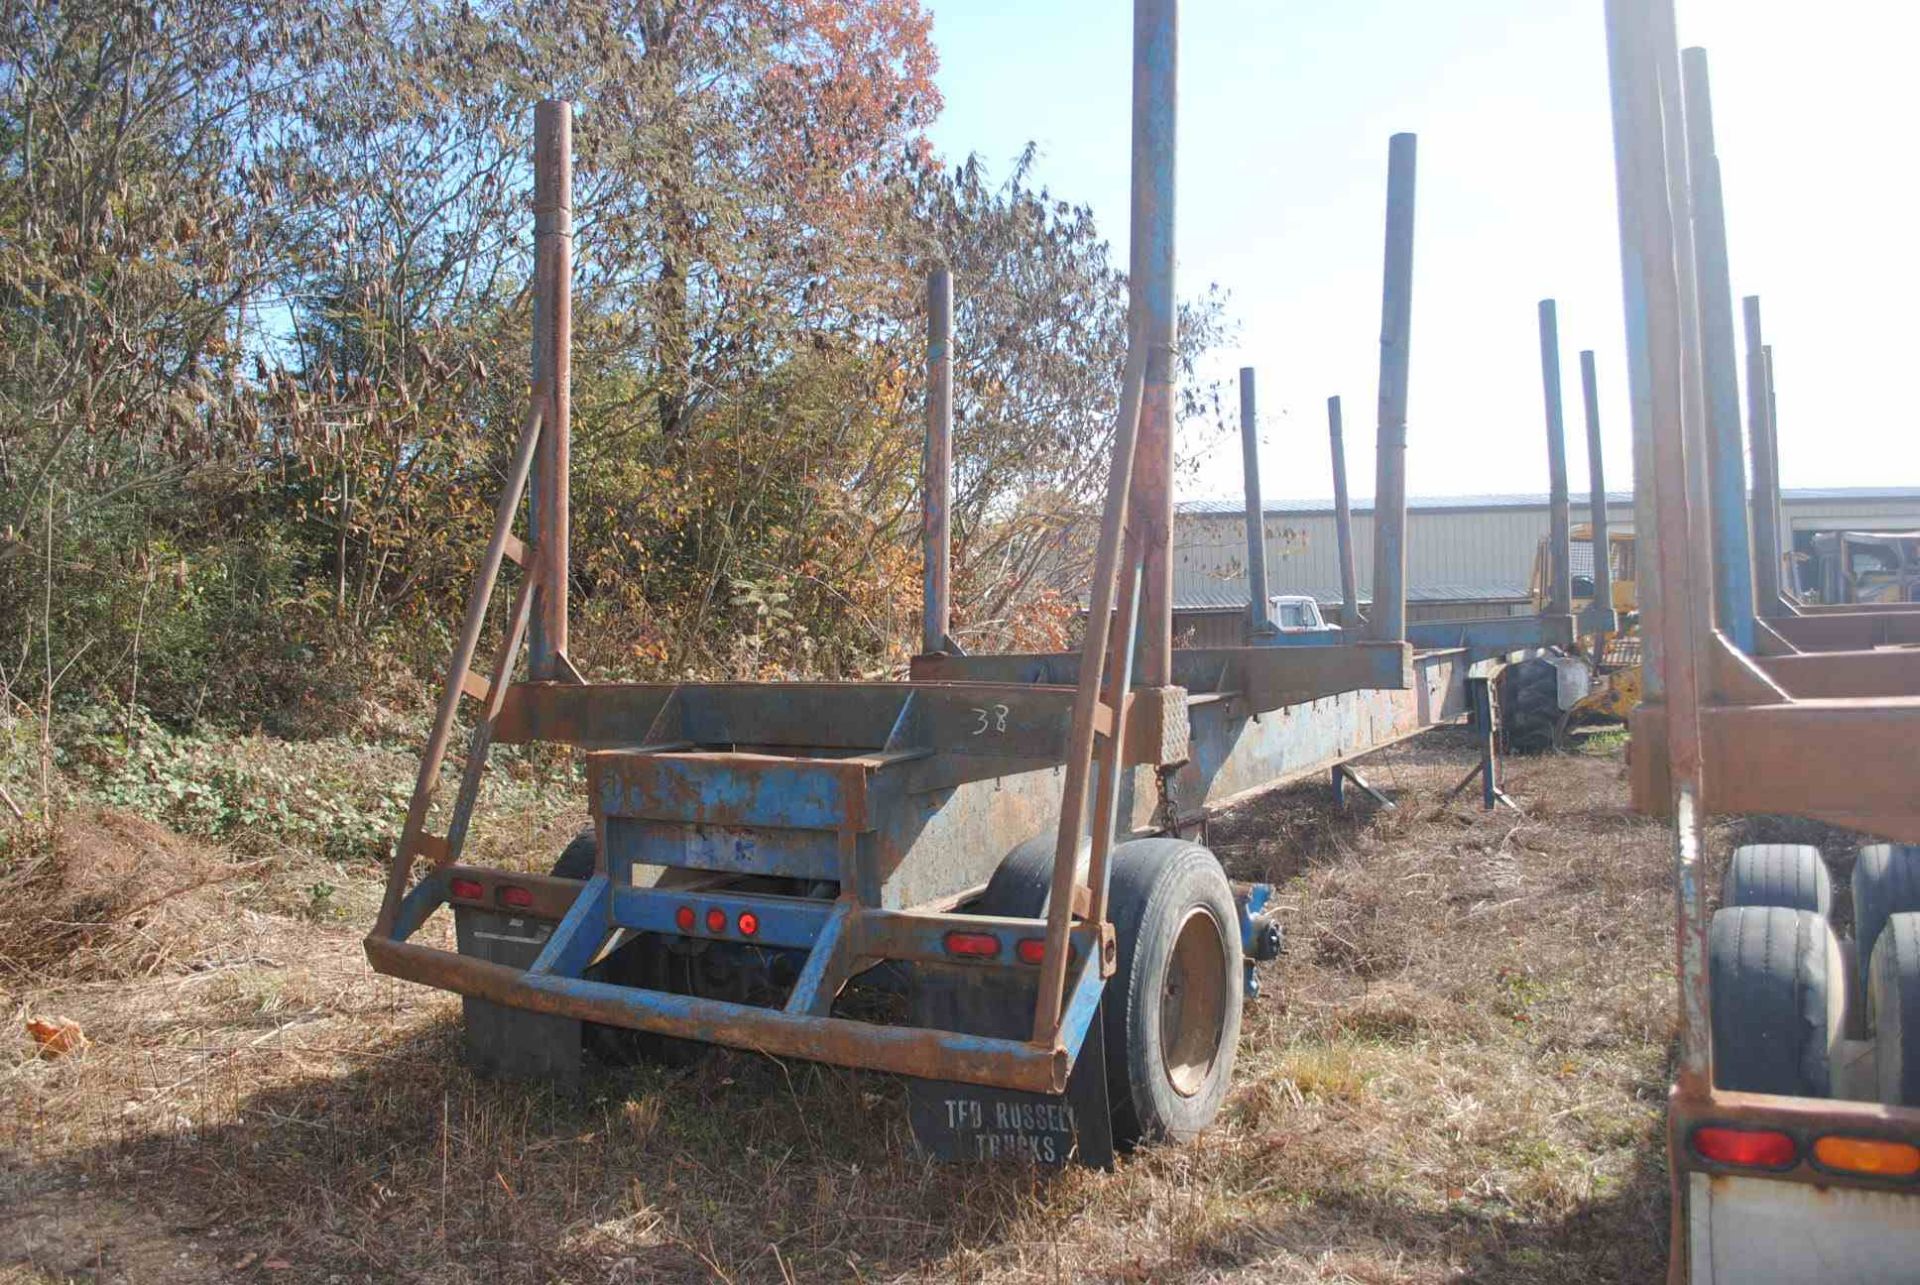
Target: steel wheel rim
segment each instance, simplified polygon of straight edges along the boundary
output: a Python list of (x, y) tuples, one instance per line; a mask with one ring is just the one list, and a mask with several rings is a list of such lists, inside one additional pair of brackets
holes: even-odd
[(1160, 1016), (1161, 1053), (1167, 1079), (1176, 1093), (1189, 1098), (1196, 1096), (1205, 1085), (1218, 1059), (1223, 1038), (1227, 1002), (1225, 978), (1227, 955), (1220, 925), (1208, 906), (1189, 908), (1175, 934), (1162, 985)]

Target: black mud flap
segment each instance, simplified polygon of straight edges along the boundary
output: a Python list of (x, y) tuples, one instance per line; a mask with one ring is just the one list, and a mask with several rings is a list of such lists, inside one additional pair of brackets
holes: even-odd
[[(992, 1088), (968, 1083), (919, 1079), (909, 1080), (910, 1121), (918, 1145), (933, 1158), (951, 1163), (1010, 1159), (1053, 1167), (1071, 1162), (1102, 1169), (1113, 1168), (1114, 1148), (1106, 1080), (1102, 1010), (1097, 1008), (1064, 1094), (1054, 1095)], [(923, 964), (917, 967), (912, 1006), (915, 1024), (997, 1038), (1024, 1038), (1030, 1034), (1035, 994), (1033, 984), (1007, 984), (1007, 973), (967, 967)]]
[[(477, 1074), (503, 1079), (537, 1081), (563, 1092), (573, 1092), (579, 1087), (582, 1065), (582, 1023), (578, 1020), (519, 1009), (463, 995), (464, 1045), (469, 1064)], [(455, 906), (456, 940), (460, 954), (525, 970), (534, 962), (556, 927), (551, 922), (494, 911)]]

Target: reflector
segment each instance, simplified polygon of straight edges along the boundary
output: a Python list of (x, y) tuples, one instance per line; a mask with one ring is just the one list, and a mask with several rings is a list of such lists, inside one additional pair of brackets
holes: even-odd
[(466, 878), (455, 878), (449, 881), (449, 895), (456, 899), (477, 900), (484, 896), (484, 886), (477, 880)]
[(1018, 942), (1016, 952), (1018, 959), (1023, 963), (1037, 965), (1043, 962), (1045, 946), (1044, 938), (1027, 938)]
[(507, 906), (517, 908), (530, 908), (534, 902), (533, 894), (527, 888), (511, 885), (500, 887), (498, 895), (500, 902)]
[(689, 933), (693, 932), (697, 923), (697, 918), (692, 906), (681, 906), (676, 910), (675, 919), (676, 925), (682, 932)]
[(759, 924), (757, 916), (753, 911), (743, 911), (738, 917), (737, 926), (740, 933), (745, 936), (753, 936), (757, 934)]
[(1856, 1137), (1828, 1136), (1816, 1140), (1813, 1150), (1814, 1159), (1820, 1164), (1831, 1169), (1896, 1177), (1908, 1177), (1920, 1172), (1920, 1149), (1907, 1143)]
[(726, 912), (718, 907), (707, 909), (705, 920), (706, 928), (710, 933), (719, 934), (726, 932), (728, 923)]
[(997, 956), (1000, 950), (999, 939), (991, 934), (954, 931), (945, 936), (945, 947), (950, 954), (977, 958), (991, 958)]
[(1798, 1146), (1789, 1135), (1776, 1131), (1704, 1126), (1695, 1130), (1692, 1136), (1692, 1147), (1701, 1158), (1720, 1163), (1750, 1167), (1781, 1168), (1791, 1165), (1798, 1157)]

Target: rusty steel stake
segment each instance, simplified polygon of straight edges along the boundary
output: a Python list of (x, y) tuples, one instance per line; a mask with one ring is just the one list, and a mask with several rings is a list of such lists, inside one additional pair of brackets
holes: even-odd
[(543, 424), (531, 485), (531, 526), (539, 569), (534, 612), (529, 631), (529, 670), (534, 681), (552, 681), (567, 676), (570, 496), (570, 381), (572, 213), (571, 103), (561, 100), (543, 100), (536, 106), (534, 179), (535, 265), (532, 372), (535, 389), (544, 389)]
[(1550, 492), (1549, 505), (1551, 580), (1547, 614), (1564, 615), (1571, 613), (1571, 528), (1556, 303), (1548, 298), (1537, 305), (1548, 452)]
[(926, 288), (928, 327), (926, 342), (927, 399), (923, 486), (924, 605), (922, 651), (931, 654), (949, 650), (950, 610), (952, 428), (953, 423), (951, 322), (952, 280), (949, 268), (941, 263), (928, 272)]

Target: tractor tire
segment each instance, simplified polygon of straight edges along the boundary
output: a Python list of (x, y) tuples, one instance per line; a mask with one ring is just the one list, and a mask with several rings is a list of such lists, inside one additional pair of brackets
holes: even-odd
[(1214, 1121), (1230, 1085), (1242, 1015), (1244, 973), (1237, 913), (1228, 881), (1215, 856), (1201, 845), (1170, 838), (1147, 838), (1117, 845), (1112, 854), (1110, 913), (1117, 937), (1117, 969), (1109, 981), (1103, 1006), (1108, 1078), (1116, 1145), (1129, 1148), (1143, 1141), (1188, 1141)]
[(1710, 931), (1710, 1002), (1715, 1084), (1721, 1089), (1823, 1098), (1831, 1095), (1833, 1055), (1844, 1028), (1846, 994), (1839, 945), (1824, 917), (1810, 911), (1777, 907), (1741, 906), (1718, 910)]
[(1542, 753), (1554, 748), (1561, 717), (1558, 700), (1559, 672), (1549, 660), (1536, 657), (1503, 670), (1500, 681), (1501, 711), (1507, 749), (1514, 753)]
[(1770, 906), (1811, 911), (1826, 917), (1830, 912), (1832, 899), (1830, 875), (1818, 849), (1810, 845), (1792, 844), (1750, 844), (1736, 848), (1724, 874), (1721, 907), (1750, 906)]
[(1874, 1048), (1878, 1097), (1883, 1104), (1895, 1106), (1920, 1106), (1920, 914), (1903, 913), (1890, 916), (1880, 933), (1871, 964), (1870, 1003), (1877, 1031)]
[[(1892, 916), (1910, 912), (1920, 912), (1920, 846), (1882, 843), (1861, 848), (1851, 878), (1853, 900), (1858, 994), (1867, 994), (1871, 984), (1871, 967), (1878, 937)], [(1871, 1021), (1875, 1012), (1869, 1003), (1867, 1015)]]
[[(678, 1069), (696, 1065), (712, 1053), (713, 1045), (594, 1022), (582, 1022), (582, 1044), (601, 1063), (615, 1067), (649, 1063)], [(586, 979), (688, 994), (690, 987), (676, 983), (672, 955), (649, 935), (641, 934), (586, 971)], [(598, 859), (597, 833), (589, 826), (571, 840), (548, 872), (550, 876), (585, 881), (593, 876)]]

